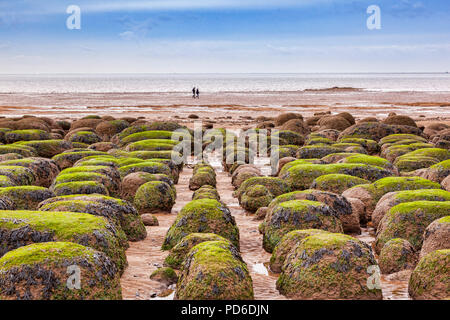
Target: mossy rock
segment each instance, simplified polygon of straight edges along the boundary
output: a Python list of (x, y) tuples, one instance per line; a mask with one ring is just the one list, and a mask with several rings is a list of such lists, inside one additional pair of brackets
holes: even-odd
[(282, 268), (287, 257), (291, 251), (297, 244), (299, 242), (308, 236), (320, 233), (327, 233), (329, 232), (324, 230), (318, 229), (305, 229), (301, 230), (295, 230), (288, 233), (284, 235), (280, 241), (276, 246), (273, 251), (272, 255), (270, 259), (270, 270), (275, 273), (282, 273)]
[(423, 244), (420, 253), (420, 258), (435, 250), (450, 249), (450, 214), (444, 217), (436, 220), (431, 223), (426, 229), (423, 236)]
[(117, 159), (117, 164), (119, 167), (123, 167), (136, 164), (145, 162), (146, 161), (138, 158), (134, 158), (128, 157), (127, 158), (123, 158)]
[[(271, 217), (274, 208), (280, 203), (293, 200), (307, 200), (321, 202), (331, 207), (337, 214), (343, 226), (343, 230), (347, 233), (353, 233), (360, 234), (361, 232), (360, 228), (359, 217), (356, 212), (353, 212), (351, 203), (344, 197), (335, 193), (325, 191), (309, 189), (310, 190), (296, 191), (278, 196), (272, 201), (268, 207), (268, 211), (266, 215), (267, 219), (265, 221), (269, 221)], [(263, 223), (262, 230), (264, 227), (264, 222)]]
[(285, 174), (288, 170), (294, 166), (302, 164), (312, 164), (321, 163), (321, 160), (319, 159), (296, 159), (298, 160), (291, 161), (285, 164), (279, 171), (278, 176), (281, 176)]
[(176, 269), (180, 269), (184, 260), (191, 249), (198, 244), (203, 242), (210, 241), (228, 241), (228, 240), (214, 233), (191, 233), (183, 238), (178, 244), (171, 249), (169, 254), (164, 261), (164, 265)]
[(56, 163), (52, 160), (44, 158), (30, 157), (32, 158), (26, 158), (14, 160), (11, 160), (0, 162), (0, 166), (20, 166), (25, 167), (31, 170), (35, 178), (34, 185), (45, 187), (49, 188), (52, 183), (59, 173), (59, 169)]
[[(9, 252), (0, 258), (0, 300), (118, 300), (122, 299), (120, 280), (120, 276), (116, 266), (105, 254), (72, 242), (48, 242), (28, 245)], [(82, 275), (80, 289), (69, 289), (67, 283), (69, 279), (68, 266), (78, 266)]]
[(91, 247), (96, 250), (103, 252), (114, 261), (119, 271), (122, 273), (127, 265), (127, 261), (125, 253), (125, 249), (120, 246), (119, 238), (120, 234), (114, 225), (104, 218), (85, 213), (63, 212), (45, 212), (45, 214), (41, 211), (0, 211), (0, 227), (2, 238), (0, 250), (2, 255), (9, 251), (32, 243), (56, 241), (66, 241), (78, 243), (82, 245)]
[(379, 141), (383, 138), (395, 134), (404, 134), (421, 135), (422, 131), (418, 128), (409, 126), (401, 125), (392, 125), (376, 122), (366, 122), (362, 123), (359, 123), (348, 128), (341, 132), (338, 139), (351, 138), (358, 138), (369, 139)]
[(246, 190), (241, 197), (241, 206), (246, 210), (253, 213), (257, 211), (260, 207), (267, 207), (273, 199), (274, 197), (266, 187), (261, 185), (254, 185), (246, 189)]
[(5, 133), (5, 139), (7, 144), (12, 143), (20, 141), (43, 140), (49, 140), (50, 138), (50, 133), (46, 131), (42, 130), (31, 129), (27, 130), (17, 130), (9, 131)]
[(362, 146), (360, 144), (354, 143), (336, 143), (331, 145), (331, 147), (342, 149), (341, 150), (341, 152), (346, 152), (362, 154), (367, 154), (367, 150)]
[(181, 157), (181, 154), (175, 151), (134, 151), (129, 153), (129, 157), (139, 158), (144, 160), (156, 158), (161, 159), (173, 159), (179, 157)]
[(325, 145), (331, 145), (335, 143), (335, 141), (331, 140), (331, 139), (319, 136), (315, 136), (311, 134), (305, 142), (305, 145), (318, 145), (316, 144)]
[(413, 157), (409, 157), (407, 153), (405, 155), (398, 157), (394, 162), (395, 166), (397, 167), (400, 172), (411, 172), (420, 169), (427, 168), (433, 165), (438, 163), (438, 160), (434, 158), (430, 157), (421, 157), (417, 156)]
[(108, 121), (105, 121), (101, 122), (96, 126), (95, 130), (98, 135), (104, 140), (110, 140), (111, 137), (119, 133), (130, 126), (129, 122), (128, 122), (124, 120), (112, 120)]
[(276, 154), (277, 159), (280, 159), (286, 157), (295, 157), (299, 148), (299, 146), (291, 145), (283, 145), (276, 147), (271, 147), (270, 149), (271, 155), (273, 158)]
[(381, 156), (385, 158), (389, 161), (394, 163), (396, 159), (402, 156), (411, 156), (412, 152), (418, 150), (429, 149), (427, 148), (432, 149), (433, 145), (431, 144), (419, 143), (412, 143), (414, 144), (402, 145), (395, 145), (388, 147), (381, 152)]
[(205, 168), (200, 168), (194, 171), (192, 176), (189, 181), (189, 189), (194, 191), (199, 189), (200, 188), (205, 185), (210, 185), (214, 187), (216, 186), (216, 175), (214, 171), (215, 170), (210, 167), (203, 167)]
[(355, 238), (343, 234), (323, 233), (318, 233), (309, 236), (297, 243), (286, 259), (282, 268), (282, 272), (279, 277), (276, 284), (280, 293), (291, 299), (319, 299), (382, 300), (382, 288), (371, 288), (367, 285), (371, 276), (367, 268), (378, 265), (369, 245)]
[(74, 165), (74, 167), (85, 166), (109, 166), (118, 169), (120, 165), (120, 160), (112, 156), (94, 156), (92, 157), (88, 157), (78, 160)]
[(412, 299), (417, 300), (448, 300), (450, 297), (450, 281), (449, 277), (450, 271), (450, 249), (445, 249), (443, 250), (437, 250), (428, 254), (421, 259), (412, 273), (409, 280), (408, 291)]
[(207, 241), (199, 244), (193, 247), (188, 254), (183, 264), (176, 291), (175, 299), (186, 300), (250, 300), (254, 298), (252, 281), (247, 266), (241, 257), (238, 251), (233, 245), (226, 241)]
[(86, 157), (93, 156), (106, 155), (108, 154), (104, 152), (89, 150), (91, 151), (80, 151), (66, 152), (59, 154), (58, 154), (51, 158), (56, 162), (61, 170), (71, 167), (79, 160)]
[(16, 153), (8, 153), (4, 154), (0, 154), (0, 160), (1, 162), (5, 161), (14, 160), (22, 159), (25, 158), (21, 155)]
[(387, 160), (383, 158), (375, 156), (371, 156), (362, 154), (357, 154), (355, 155), (351, 155), (340, 160), (336, 162), (339, 163), (349, 163), (364, 164), (376, 166), (380, 167), (393, 172), (395, 173), (396, 172), (395, 168), (393, 164)]
[(282, 194), (290, 191), (288, 184), (283, 180), (279, 178), (273, 177), (253, 177), (244, 181), (239, 188), (235, 192), (234, 194), (240, 201), (242, 196), (246, 191), (248, 189), (253, 186), (257, 185), (261, 185), (267, 188), (270, 193), (275, 197)]
[(215, 233), (229, 240), (234, 245), (239, 249), (239, 231), (236, 225), (235, 220), (230, 211), (225, 205), (215, 200), (209, 199), (202, 199), (189, 202), (183, 207), (179, 214), (167, 233), (161, 249), (168, 250), (172, 248), (182, 240), (186, 235), (193, 233)]
[(300, 134), (292, 131), (286, 130), (275, 130), (277, 131), (272, 131), (271, 138), (273, 139), (277, 139), (286, 143), (284, 144), (291, 145), (302, 146), (304, 143), (304, 137)]
[(61, 200), (44, 205), (39, 207), (39, 211), (64, 212), (73, 212), (86, 213), (106, 218), (110, 222), (116, 226), (117, 233), (117, 237), (122, 248), (127, 249), (129, 246), (127, 241), (127, 237), (124, 232), (122, 228), (121, 223), (125, 217), (120, 216), (120, 212), (113, 211), (111, 207), (100, 202), (85, 200)]
[(411, 244), (406, 240), (399, 238), (395, 238), (390, 240), (385, 244), (381, 250), (379, 258), (379, 263), (380, 269), (383, 274), (389, 274), (397, 272), (408, 269), (414, 269), (417, 262), (417, 254)]
[(413, 157), (418, 157), (416, 156), (425, 157), (429, 157), (434, 158), (440, 161), (450, 160), (450, 150), (443, 149), (439, 148), (421, 148), (423, 149), (418, 149), (409, 153), (408, 152), (408, 156)]
[(338, 218), (336, 212), (330, 207), (320, 202), (305, 200), (292, 200), (278, 204), (273, 210), (271, 215), (265, 217), (265, 225), (263, 237), (263, 247), (267, 252), (271, 253), (275, 247), (280, 241), (284, 235), (291, 231), (299, 229), (320, 229), (332, 232), (343, 232), (342, 224)]
[(342, 152), (342, 149), (337, 147), (333, 147), (329, 145), (323, 144), (324, 145), (319, 144), (315, 144), (317, 145), (304, 146), (299, 149), (297, 153), (297, 158), (304, 159), (319, 159), (324, 157), (330, 154)]
[(15, 153), (20, 155), (24, 157), (33, 157), (37, 155), (35, 150), (34, 148), (23, 145), (17, 144), (9, 144), (7, 145), (0, 145), (0, 154), (6, 154)]
[(375, 228), (377, 228), (381, 220), (388, 211), (393, 207), (401, 203), (417, 201), (450, 201), (450, 192), (440, 189), (422, 189), (417, 190), (408, 190), (391, 192), (387, 193), (378, 201), (374, 210), (372, 213), (372, 223)]
[(16, 186), (10, 187), (0, 188), (0, 197), (6, 197), (14, 202), (14, 207), (19, 210), (36, 210), (40, 202), (41, 202), (49, 198), (54, 197), (54, 193), (48, 189), (43, 187), (31, 186)]
[(361, 145), (366, 151), (367, 149), (368, 154), (375, 154), (379, 152), (380, 151), (380, 147), (378, 143), (374, 140), (369, 139), (353, 138), (346, 138), (339, 140), (339, 143), (355, 143)]
[(329, 164), (325, 165), (317, 164), (304, 164), (296, 165), (290, 168), (284, 173), (280, 175), (280, 178), (284, 180), (288, 184), (289, 184), (292, 190), (303, 190), (308, 189), (314, 180), (322, 175), (331, 174), (344, 174), (353, 176), (372, 181), (387, 177), (392, 175), (392, 172), (377, 166), (367, 165), (356, 163), (340, 163), (336, 164)]
[(170, 186), (172, 190), (174, 195), (176, 196), (176, 191), (174, 183), (172, 179), (168, 175), (162, 174), (153, 174), (146, 172), (135, 172), (126, 176), (122, 179), (121, 198), (128, 201), (133, 202), (136, 193), (139, 187), (147, 182), (154, 181), (162, 181), (166, 183)]
[(179, 141), (180, 138), (190, 139), (192, 135), (181, 132), (164, 131), (156, 130), (148, 131), (139, 132), (129, 135), (122, 139), (120, 145), (124, 146), (125, 145), (136, 142), (145, 140), (162, 139), (166, 139), (175, 141)]
[(141, 218), (136, 209), (131, 203), (123, 200), (111, 197), (97, 194), (92, 194), (90, 195), (72, 195), (50, 198), (40, 203), (38, 209), (40, 210), (44, 210), (44, 208), (52, 208), (51, 204), (63, 201), (68, 201), (76, 203), (70, 208), (76, 208), (73, 210), (77, 210), (81, 209), (86, 210), (84, 206), (77, 206), (76, 201), (85, 201), (92, 202), (102, 207), (101, 215), (106, 217), (116, 217), (119, 222), (129, 241), (139, 241), (145, 239), (147, 233)]
[(213, 199), (219, 201), (220, 201), (220, 196), (216, 188), (212, 186), (208, 185), (204, 185), (198, 189), (193, 193), (192, 200), (207, 199)]
[(413, 201), (399, 204), (390, 209), (388, 213), (381, 219), (378, 229), (375, 244), (375, 249), (378, 254), (387, 241), (396, 238), (402, 238), (409, 241), (417, 252), (421, 249), (423, 241), (423, 234), (428, 225), (438, 218), (445, 217), (450, 211), (450, 201)]
[(153, 174), (164, 174), (172, 178), (174, 178), (170, 169), (166, 164), (157, 162), (149, 161), (144, 161), (144, 162), (128, 165), (119, 168), (119, 172), (121, 177), (123, 178), (129, 174), (131, 173), (138, 172), (145, 172)]
[(78, 172), (80, 173), (75, 173), (61, 174), (56, 178), (54, 184), (50, 187), (53, 191), (58, 184), (73, 182), (93, 181), (97, 182), (101, 184), (107, 188), (108, 192), (111, 196), (118, 196), (118, 190), (119, 186), (115, 185), (110, 178), (103, 174), (92, 172)]
[(70, 137), (68, 141), (72, 142), (76, 142), (83, 143), (90, 145), (95, 143), (102, 142), (102, 138), (97, 135), (96, 133), (88, 131), (79, 131), (70, 136)]
[(175, 203), (175, 195), (171, 187), (166, 183), (162, 181), (152, 181), (144, 183), (140, 186), (136, 192), (134, 199), (134, 203), (136, 208), (140, 214), (160, 212), (165, 212), (170, 213), (172, 208)]
[(343, 174), (329, 174), (327, 175), (323, 175), (315, 179), (312, 183), (310, 188), (320, 190), (332, 192), (340, 194), (347, 189), (357, 185), (371, 183), (367, 180), (352, 176)]
[(117, 148), (119, 146), (111, 142), (99, 142), (89, 145), (88, 144), (88, 148), (93, 150), (98, 151), (106, 152), (112, 149)]
[(120, 191), (121, 183), (121, 177), (119, 172), (115, 167), (95, 165), (93, 166), (82, 166), (63, 169), (60, 173), (60, 175), (72, 174), (85, 173), (99, 173), (106, 176), (110, 179), (110, 183), (107, 184), (114, 190), (114, 195)]
[(72, 195), (79, 194), (100, 194), (104, 195), (109, 196), (109, 192), (105, 186), (99, 182), (95, 181), (77, 181), (73, 182), (61, 183), (52, 188), (56, 196)]
[(426, 143), (427, 141), (424, 137), (416, 135), (410, 134), (392, 134), (380, 139), (379, 143), (380, 145), (396, 143), (401, 141), (408, 140), (413, 140), (413, 141)]
[(450, 159), (448, 160), (443, 161), (431, 166), (427, 171), (425, 177), (430, 180), (440, 183), (448, 176), (450, 175)]
[(180, 143), (179, 141), (176, 141), (168, 139), (152, 139), (150, 140), (144, 140), (131, 143), (126, 146), (125, 150), (129, 152), (138, 151), (172, 151), (174, 147)]
[(159, 268), (153, 272), (150, 276), (150, 279), (160, 282), (166, 285), (167, 286), (178, 283), (178, 277), (176, 273), (172, 268), (168, 267), (161, 267), (163, 268)]
[(28, 168), (22, 166), (10, 165), (0, 165), (0, 175), (6, 176), (12, 180), (17, 186), (26, 185), (31, 185), (35, 183), (36, 179), (36, 178), (32, 171)]
[(10, 178), (6, 176), (2, 175), (0, 175), (0, 186), (1, 188), (10, 187), (16, 186), (16, 183)]

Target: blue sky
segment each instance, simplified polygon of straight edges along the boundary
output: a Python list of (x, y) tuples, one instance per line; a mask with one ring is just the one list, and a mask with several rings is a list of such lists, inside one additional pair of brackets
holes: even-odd
[[(450, 0), (205, 0), (133, 0), (127, 1), (107, 0), (0, 0), (0, 73), (122, 73), (271, 72), (435, 72), (450, 71)], [(366, 10), (369, 5), (378, 5), (381, 10), (381, 30), (368, 30), (366, 26), (367, 15)], [(67, 30), (66, 24), (68, 5), (78, 5), (81, 10), (81, 30)]]

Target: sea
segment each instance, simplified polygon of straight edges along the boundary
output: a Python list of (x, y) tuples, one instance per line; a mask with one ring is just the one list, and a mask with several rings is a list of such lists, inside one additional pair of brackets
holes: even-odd
[(393, 92), (411, 91), (424, 92), (450, 92), (450, 73), (369, 73), (315, 74), (302, 74), (46, 74), (0, 75), (0, 94), (13, 94), (17, 93), (30, 94), (75, 93), (183, 93), (190, 92), (193, 87), (198, 87), (204, 93), (235, 92), (239, 93), (250, 92), (292, 92), (310, 90), (324, 90), (337, 87), (370, 91)]

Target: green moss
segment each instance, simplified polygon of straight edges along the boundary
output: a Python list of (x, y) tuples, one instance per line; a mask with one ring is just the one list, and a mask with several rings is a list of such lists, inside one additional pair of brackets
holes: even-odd
[(334, 141), (328, 138), (312, 136), (310, 135), (308, 139), (306, 140), (305, 145), (310, 145), (323, 144), (330, 145), (335, 143)]
[(440, 189), (441, 187), (439, 184), (423, 178), (419, 177), (388, 177), (379, 180), (375, 182), (371, 185), (370, 190), (376, 201), (377, 201), (385, 194), (389, 192), (408, 190), (431, 189)]
[(7, 187), (11, 187), (16, 185), (13, 181), (13, 180), (6, 176), (2, 175), (0, 175), (0, 187), (2, 188)]
[(285, 143), (282, 144), (291, 145), (295, 145), (299, 146), (303, 145), (304, 141), (304, 139), (302, 135), (298, 133), (288, 130), (280, 130), (274, 131), (276, 130), (272, 131), (272, 138), (278, 139), (285, 142)]
[(397, 167), (400, 172), (409, 172), (424, 168), (427, 168), (433, 165), (438, 163), (438, 160), (434, 158), (430, 157), (414, 156), (409, 156), (409, 154), (404, 155), (397, 158), (396, 159), (394, 163)]
[(270, 177), (253, 177), (244, 181), (241, 185), (237, 191), (236, 189), (235, 195), (240, 199), (244, 192), (251, 187), (256, 185), (260, 185), (266, 187), (273, 196), (277, 196), (290, 191), (288, 184), (280, 178)]
[(420, 189), (418, 190), (408, 190), (396, 192), (395, 201), (399, 203), (417, 201), (417, 200), (436, 201), (450, 201), (450, 192), (440, 189)]
[(15, 186), (11, 187), (0, 188), (0, 197), (6, 197), (10, 199), (14, 202), (16, 209), (21, 210), (36, 210), (39, 203), (45, 200), (54, 196), (53, 192), (48, 189), (43, 187), (31, 186)]
[(145, 161), (143, 162), (137, 163), (120, 167), (119, 170), (120, 175), (122, 178), (131, 173), (138, 172), (147, 172), (153, 174), (165, 174), (173, 178), (172, 173), (167, 165), (161, 163), (149, 161)]
[(5, 154), (14, 153), (19, 154), (24, 157), (31, 157), (36, 156), (36, 152), (34, 148), (23, 145), (15, 144), (10, 144), (8, 145), (0, 145), (0, 154)]
[(196, 233), (200, 232), (205, 233), (215, 233), (229, 240), (239, 249), (239, 231), (233, 218), (228, 208), (218, 201), (210, 199), (202, 199), (189, 202), (182, 209), (167, 233), (162, 248), (164, 251), (172, 248), (178, 243), (187, 235), (191, 233)]
[(172, 150), (176, 145), (180, 143), (179, 141), (176, 141), (168, 139), (152, 139), (150, 140), (144, 140), (131, 143), (131, 144), (127, 145), (126, 150), (131, 152), (136, 151), (157, 151)]
[(34, 183), (36, 179), (36, 178), (32, 171), (29, 169), (25, 167), (20, 166), (16, 166), (0, 165), (0, 175), (3, 175), (8, 177), (17, 185), (30, 185)]
[(423, 238), (422, 236), (427, 226), (436, 219), (447, 216), (450, 211), (450, 202), (446, 201), (413, 201), (399, 204), (391, 208), (380, 223), (380, 230), (378, 230), (375, 246), (377, 252), (380, 252), (385, 243), (391, 239), (400, 237), (409, 241), (416, 251), (422, 247)]
[(52, 264), (59, 261), (70, 260), (77, 257), (83, 257), (92, 262), (94, 259), (95, 252), (93, 249), (71, 242), (48, 242), (46, 243), (39, 243), (22, 247), (15, 250), (10, 251), (0, 258), (0, 270), (5, 271), (15, 267), (19, 267), (23, 265), (32, 265), (38, 263)]
[(130, 157), (139, 158), (145, 160), (154, 158), (165, 159), (171, 159), (177, 157), (181, 157), (181, 156), (178, 152), (172, 151), (133, 151), (135, 152), (130, 152), (129, 155)]
[(371, 165), (376, 166), (387, 169), (388, 170), (393, 170), (393, 165), (387, 160), (383, 158), (375, 156), (373, 156), (358, 154), (359, 155), (354, 155), (347, 157), (342, 160), (343, 163), (355, 163)]
[(173, 192), (171, 187), (166, 183), (162, 181), (151, 181), (141, 185), (136, 192), (134, 200), (135, 205), (140, 214), (147, 213), (162, 212), (170, 212), (172, 208), (175, 203), (175, 195)]
[(450, 159), (450, 150), (443, 149), (439, 148), (427, 148), (423, 149), (419, 149), (408, 153), (408, 156), (412, 156), (413, 157), (417, 156), (426, 157), (431, 157), (436, 159), (440, 161), (442, 161)]
[(59, 154), (58, 154), (51, 158), (57, 163), (60, 168), (63, 169), (71, 167), (78, 161), (83, 158), (91, 156), (108, 155), (107, 153), (98, 151), (88, 150), (90, 151), (82, 151), (66, 152)]
[(58, 196), (76, 194), (98, 194), (109, 195), (109, 191), (107, 189), (104, 185), (96, 181), (73, 181), (75, 182), (60, 183), (55, 186), (53, 192)]
[(367, 150), (369, 154), (372, 154), (378, 152), (380, 148), (377, 142), (373, 140), (368, 139), (354, 138), (345, 138), (338, 141), (341, 143), (355, 143), (360, 145)]
[(323, 175), (330, 174), (345, 174), (354, 176), (371, 181), (375, 181), (382, 178), (392, 175), (392, 172), (386, 170), (380, 167), (355, 163), (340, 163), (336, 164), (329, 164), (325, 165), (317, 164), (303, 164), (294, 166), (288, 169), (284, 174), (280, 175), (280, 178), (290, 185), (292, 190), (303, 190), (308, 189), (312, 182), (317, 178)]
[(311, 185), (311, 189), (315, 189), (332, 192), (340, 194), (346, 190), (357, 185), (366, 184), (371, 183), (367, 180), (352, 176), (343, 174), (327, 174), (329, 175), (324, 175), (317, 178), (313, 181)]
[(127, 136), (121, 140), (122, 144), (124, 145), (135, 142), (144, 140), (161, 139), (167, 139), (177, 141), (181, 138), (185, 137), (187, 138), (191, 138), (191, 136), (185, 133), (168, 131), (152, 130), (154, 131), (145, 131), (132, 134)]
[(405, 140), (413, 140), (418, 142), (422, 142), (426, 143), (428, 141), (424, 138), (416, 135), (408, 134), (393, 134), (385, 137), (380, 140), (380, 145), (386, 144), (389, 143), (394, 143)]
[[(12, 231), (29, 226), (32, 231), (41, 233), (41, 240), (35, 240), (40, 238), (37, 233), (32, 239), (37, 242), (58, 241), (68, 241), (82, 244), (103, 252), (111, 258), (116, 264), (119, 270), (123, 271), (127, 263), (124, 249), (120, 247), (117, 236), (117, 232), (113, 226), (104, 218), (84, 213), (62, 212), (22, 211), (0, 211), (0, 229), (4, 231)], [(3, 247), (8, 251), (23, 245), (27, 243), (12, 243), (5, 243)], [(44, 236), (48, 234), (51, 236)]]
[(47, 131), (34, 129), (30, 129), (26, 130), (17, 130), (9, 131), (5, 133), (5, 138), (7, 143), (12, 143), (20, 141), (41, 140), (46, 140), (50, 139), (50, 135)]
[(244, 209), (252, 213), (256, 212), (259, 208), (263, 207), (267, 207), (273, 199), (274, 197), (266, 187), (261, 185), (255, 185), (248, 188), (244, 193), (241, 198), (241, 204)]

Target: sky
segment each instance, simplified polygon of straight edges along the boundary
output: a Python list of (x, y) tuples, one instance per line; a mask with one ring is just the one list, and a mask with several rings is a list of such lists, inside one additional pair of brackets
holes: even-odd
[[(109, 0), (0, 0), (0, 74), (71, 73), (310, 73), (369, 72), (450, 72), (450, 1), (446, 0), (183, 0), (131, 0), (127, 1)], [(367, 8), (373, 4), (380, 8), (381, 28), (369, 30), (367, 26)], [(72, 15), (65, 11), (71, 4), (80, 7), (80, 29), (67, 29), (67, 19)]]

